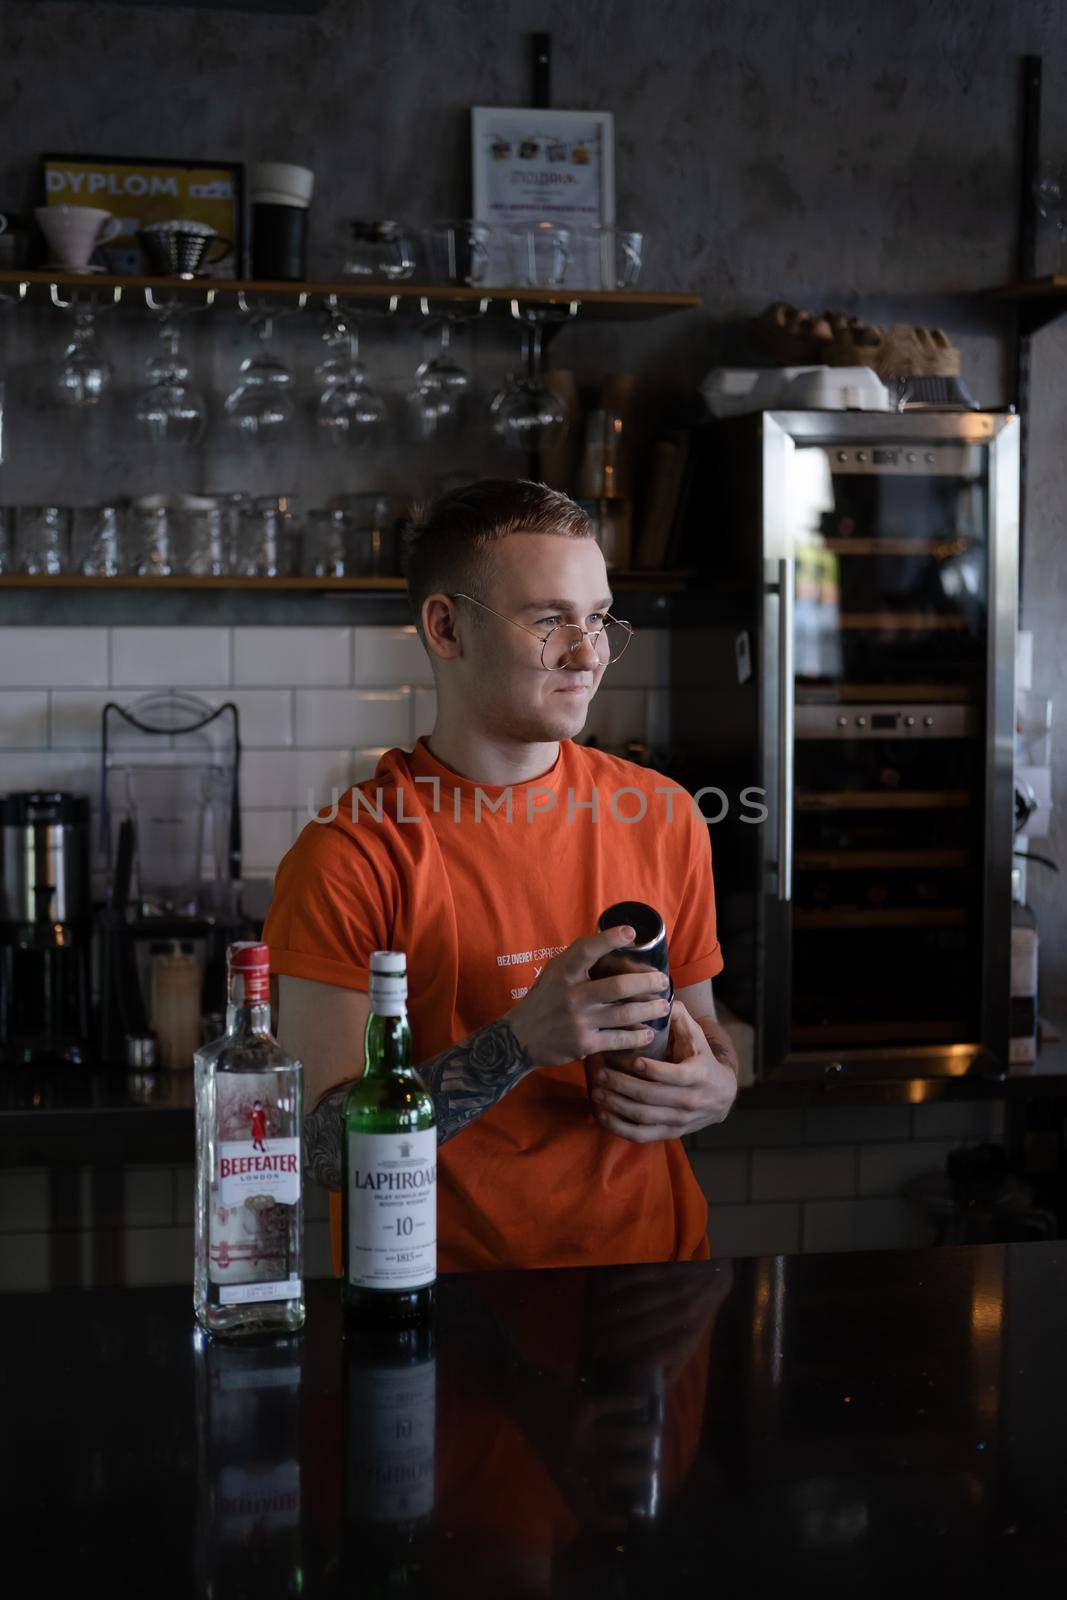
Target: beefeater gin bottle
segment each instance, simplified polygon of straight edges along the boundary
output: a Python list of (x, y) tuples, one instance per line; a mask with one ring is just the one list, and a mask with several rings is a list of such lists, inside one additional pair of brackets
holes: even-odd
[(227, 948), (228, 998), (225, 1035), (195, 1052), (196, 1171), (194, 1310), (198, 1321), (210, 1334), (228, 1336), (283, 1334), (300, 1328), (304, 1320), (301, 1124), (302, 1068), (279, 1045), (270, 1032), (269, 948), (261, 943), (234, 943)]

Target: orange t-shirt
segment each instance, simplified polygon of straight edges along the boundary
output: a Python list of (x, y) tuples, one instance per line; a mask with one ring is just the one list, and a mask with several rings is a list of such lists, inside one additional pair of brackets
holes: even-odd
[[(411, 753), (394, 747), (382, 756), (375, 774), (306, 826), (279, 866), (265, 931), (273, 972), (367, 992), (371, 952), (380, 948), (406, 951), (413, 1060), (423, 1062), (509, 1011), (533, 983), (542, 965), (579, 937), (593, 934), (601, 911), (618, 900), (641, 900), (656, 907), (664, 919), (676, 989), (712, 978), (724, 965), (717, 940), (709, 832), (686, 790), (658, 772), (564, 739), (552, 768), (528, 784), (481, 786), (439, 763), (420, 737)], [(439, 1150), (438, 1251), (441, 1271), (627, 1263), (705, 1256), (707, 1207), (680, 1140), (637, 1145), (601, 1128), (592, 1117), (582, 1061), (536, 1070)], [(335, 1262), (340, 1200), (331, 1195)]]

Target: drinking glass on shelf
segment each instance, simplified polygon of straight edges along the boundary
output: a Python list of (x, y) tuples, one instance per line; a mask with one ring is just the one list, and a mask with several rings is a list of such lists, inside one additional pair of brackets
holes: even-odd
[(55, 377), (54, 391), (60, 403), (71, 408), (83, 409), (98, 405), (111, 383), (112, 367), (100, 350), (96, 332), (96, 313), (91, 304), (79, 301), (74, 306), (74, 329)]
[(309, 512), (305, 534), (303, 570), (306, 576), (327, 577), (349, 577), (352, 571), (350, 549), (353, 528), (351, 516), (341, 509), (316, 509)]
[(177, 569), (177, 533), (175, 508), (169, 505), (156, 503), (151, 498), (148, 503), (139, 503), (134, 506), (132, 514), (132, 568), (135, 575), (146, 577), (170, 577)]
[(433, 281), (442, 284), (477, 286), (484, 282), (490, 259), (489, 247), (492, 231), (491, 225), (473, 220), (437, 221), (423, 232)]
[(251, 577), (276, 577), (288, 575), (295, 565), (295, 549), (298, 537), (292, 501), (287, 496), (271, 497), (263, 496), (242, 505), (238, 509), (236, 545), (233, 568), (237, 575)]
[(417, 442), (454, 437), (458, 434), (464, 400), (470, 384), (469, 374), (454, 359), (451, 353), (452, 323), (447, 317), (440, 323), (440, 345), (437, 353), (432, 359), (424, 360), (416, 370), (414, 384), (405, 401), (411, 433)]
[(161, 353), (151, 358), (146, 365), (150, 386), (139, 394), (136, 402), (135, 419), (154, 444), (189, 446), (197, 444), (202, 437), (207, 419), (207, 401), (190, 381), (191, 374), (181, 352), (179, 313), (177, 307), (169, 307), (161, 313), (160, 331)]
[(69, 508), (57, 506), (18, 507), (16, 518), (16, 557), (18, 572), (33, 576), (56, 576), (65, 573), (69, 568), (71, 514)]
[(369, 384), (366, 371), (359, 359), (359, 325), (350, 315), (333, 311), (323, 336), (331, 353), (315, 371), (321, 390), (316, 405), (316, 420), (319, 427), (334, 444), (358, 448), (363, 448), (379, 439), (387, 416), (387, 406), (384, 397)]
[(566, 434), (569, 418), (568, 409), (562, 398), (542, 376), (542, 324), (531, 317), (523, 328), (526, 368), (525, 374), (512, 374), (490, 403), (490, 425), (509, 447), (527, 452), (551, 449), (561, 443)]
[(643, 263), (644, 237), (640, 232), (622, 230), (610, 225), (594, 225), (575, 229), (572, 258), (567, 274), (568, 286), (609, 290), (625, 290), (634, 288), (639, 280)]
[[(388, 495), (372, 492), (336, 496), (331, 502), (331, 509), (341, 509), (348, 517), (350, 525), (347, 562), (349, 575), (371, 576), (396, 573), (396, 539), (397, 511), (395, 503)], [(469, 475), (465, 475), (463, 482), (470, 482)]]
[(242, 362), (238, 382), (226, 399), (224, 408), (229, 423), (242, 438), (254, 444), (274, 443), (288, 428), (296, 411), (292, 393), (293, 374), (269, 347), (273, 329), (272, 318), (261, 314), (253, 320), (261, 342), (257, 351)]
[(227, 516), (224, 508), (217, 504), (189, 506), (183, 512), (185, 545), (182, 569), (192, 576), (225, 576), (228, 570), (228, 539)]
[(414, 253), (408, 232), (402, 223), (396, 220), (370, 221), (355, 220), (350, 223), (351, 240), (344, 268), (344, 276), (365, 280), (401, 281), (410, 278), (414, 271)]
[(518, 286), (540, 288), (556, 288), (564, 284), (571, 255), (572, 234), (569, 228), (546, 221), (534, 221), (509, 228), (508, 235), (511, 264), (514, 282)]
[(126, 556), (122, 508), (113, 504), (76, 509), (73, 519), (73, 551), (75, 568), (81, 575), (93, 577), (115, 577), (123, 573)]

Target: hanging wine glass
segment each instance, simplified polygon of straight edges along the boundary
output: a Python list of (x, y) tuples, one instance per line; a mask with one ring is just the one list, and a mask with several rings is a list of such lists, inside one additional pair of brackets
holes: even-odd
[(531, 319), (523, 329), (526, 373), (511, 375), (490, 403), (490, 424), (509, 447), (529, 453), (552, 449), (563, 441), (568, 427), (568, 409), (562, 398), (544, 379), (542, 369), (542, 325)]
[(321, 389), (316, 404), (316, 421), (323, 433), (336, 445), (363, 448), (380, 438), (387, 415), (385, 398), (368, 383), (366, 371), (359, 360), (359, 329), (357, 323), (335, 309), (331, 313), (323, 337), (331, 353), (315, 371)]
[(191, 374), (180, 349), (181, 335), (178, 307), (172, 306), (162, 311), (159, 334), (162, 351), (147, 362), (146, 370), (151, 384), (137, 396), (135, 419), (154, 445), (194, 446), (202, 438), (207, 418), (207, 401), (190, 381)]
[(465, 399), (470, 384), (469, 373), (455, 361), (451, 353), (452, 319), (446, 317), (440, 324), (440, 345), (437, 353), (432, 359), (424, 360), (416, 370), (414, 386), (406, 397), (407, 414), (412, 435), (419, 442), (455, 437), (458, 433)]
[(55, 379), (55, 396), (63, 405), (79, 409), (89, 408), (99, 404), (111, 383), (112, 367), (100, 350), (96, 334), (96, 314), (92, 305), (78, 301), (74, 308), (75, 326)]
[(253, 319), (261, 342), (258, 350), (242, 362), (238, 382), (226, 399), (224, 407), (228, 421), (237, 433), (250, 443), (261, 444), (273, 443), (288, 429), (295, 413), (292, 372), (269, 347), (273, 329), (271, 317), (260, 314)]

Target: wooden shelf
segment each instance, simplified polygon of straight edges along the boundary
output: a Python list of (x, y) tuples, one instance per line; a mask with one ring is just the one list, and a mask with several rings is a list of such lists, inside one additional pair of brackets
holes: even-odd
[[(33, 576), (22, 574), (0, 575), (0, 589), (26, 589), (43, 590), (76, 589), (112, 591), (135, 589), (162, 590), (257, 590), (277, 593), (287, 591), (338, 593), (405, 592), (407, 580), (396, 575), (358, 576), (346, 578), (291, 576), (265, 577), (175, 575), (168, 577), (124, 575), (116, 577), (91, 577), (79, 575)], [(671, 572), (609, 572), (609, 580), (613, 587), (624, 591), (675, 592), (687, 588), (692, 569), (679, 569)]]
[(795, 854), (794, 865), (797, 870), (830, 871), (929, 869), (942, 869), (949, 870), (966, 868), (969, 860), (968, 852), (962, 849), (872, 850), (842, 848), (838, 850), (799, 851)]
[(878, 538), (861, 537), (857, 538), (830, 537), (825, 539), (820, 547), (838, 556), (864, 556), (868, 557), (929, 555), (942, 559), (964, 553), (969, 547), (970, 541), (963, 537), (951, 539), (892, 537)]
[(919, 631), (925, 632), (958, 631), (965, 629), (968, 625), (967, 618), (957, 613), (914, 612), (910, 613), (888, 611), (882, 612), (841, 613), (837, 620), (840, 629), (857, 630), (910, 632)]
[(876, 909), (859, 907), (842, 909), (810, 910), (795, 909), (793, 915), (794, 928), (805, 931), (874, 928), (944, 927), (966, 925), (968, 912), (962, 907)]
[(808, 792), (796, 795), (795, 806), (798, 811), (818, 812), (835, 811), (909, 810), (950, 810), (965, 809), (971, 805), (971, 797), (968, 791), (912, 791), (864, 791)]
[(202, 302), (208, 294), (218, 303), (243, 295), (251, 301), (322, 303), (332, 295), (349, 304), (386, 309), (393, 298), (418, 312), (421, 299), (427, 298), (432, 314), (447, 306), (476, 306), (485, 299), (493, 307), (509, 307), (513, 300), (520, 305), (562, 309), (577, 303), (580, 316), (601, 320), (646, 318), (699, 308), (700, 295), (641, 290), (613, 291), (574, 288), (554, 291), (505, 286), (486, 288), (433, 284), (342, 281), (285, 282), (201, 277), (193, 280), (154, 276), (118, 276), (105, 273), (82, 274), (43, 270), (0, 271), (0, 293), (27, 285), (26, 297), (47, 299), (51, 285), (63, 290), (119, 291), (120, 300), (152, 291), (156, 296)]
[(1027, 280), (1015, 281), (986, 291), (988, 298), (1017, 304), (1019, 312), (1021, 330), (1025, 336), (1035, 333), (1067, 312), (1067, 275), (1060, 274)]

